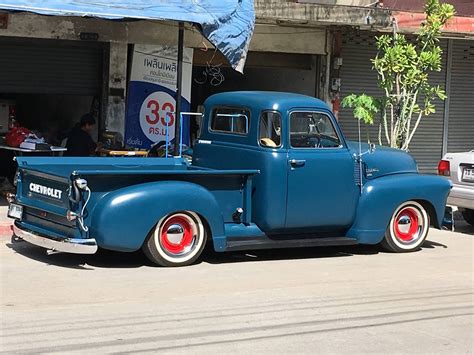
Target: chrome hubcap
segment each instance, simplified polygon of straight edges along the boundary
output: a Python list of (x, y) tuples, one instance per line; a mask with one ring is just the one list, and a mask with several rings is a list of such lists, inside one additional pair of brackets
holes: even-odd
[(398, 230), (403, 233), (406, 234), (410, 231), (411, 225), (411, 220), (409, 216), (403, 215), (404, 216), (400, 216), (400, 217), (397, 223), (398, 223)]
[(171, 243), (176, 244), (180, 244), (184, 236), (184, 227), (179, 224), (171, 224), (173, 225), (169, 226), (166, 232), (167, 236), (167, 238)]
[(425, 227), (425, 223), (424, 218), (422, 213), (419, 209), (412, 206), (406, 206), (397, 213), (393, 223), (393, 229), (394, 235), (399, 242), (406, 245), (410, 245), (415, 243), (422, 237)]
[(174, 257), (187, 255), (192, 251), (197, 240), (198, 232), (196, 221), (190, 215), (183, 213), (177, 213), (170, 216), (165, 220), (163, 222), (158, 232), (159, 237), (158, 240), (164, 252), (168, 255)]

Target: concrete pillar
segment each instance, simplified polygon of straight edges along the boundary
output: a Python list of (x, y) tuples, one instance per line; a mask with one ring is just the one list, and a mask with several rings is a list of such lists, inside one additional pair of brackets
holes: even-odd
[(119, 132), (124, 136), (125, 126), (125, 105), (126, 89), (127, 67), (127, 56), (128, 50), (127, 43), (111, 42), (110, 47), (108, 75), (108, 82), (106, 112), (105, 126), (107, 130)]
[(325, 55), (321, 56), (320, 65), (320, 98), (324, 101), (331, 107), (332, 105), (330, 93), (331, 66), (332, 50), (332, 42), (333, 40), (332, 35), (332, 31), (326, 30)]

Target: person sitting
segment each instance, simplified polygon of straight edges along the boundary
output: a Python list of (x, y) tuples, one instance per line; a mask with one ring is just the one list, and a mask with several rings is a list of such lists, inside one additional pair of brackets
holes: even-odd
[(73, 128), (68, 136), (66, 146), (67, 150), (64, 154), (64, 156), (89, 156), (94, 155), (97, 148), (97, 143), (94, 142), (90, 134), (96, 122), (93, 116), (89, 112), (81, 117), (80, 122)]

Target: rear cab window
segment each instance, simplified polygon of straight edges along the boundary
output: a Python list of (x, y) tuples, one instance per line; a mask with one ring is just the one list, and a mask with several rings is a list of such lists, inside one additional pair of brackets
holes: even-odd
[(232, 108), (234, 107), (224, 107), (220, 108), (214, 108), (211, 115), (210, 126), (210, 131), (228, 134), (241, 135), (247, 135), (249, 130), (250, 111), (244, 108), (240, 107)]
[(278, 112), (270, 111), (263, 111), (260, 117), (259, 126), (259, 142), (260, 146), (267, 148), (276, 148), (281, 147), (281, 116)]

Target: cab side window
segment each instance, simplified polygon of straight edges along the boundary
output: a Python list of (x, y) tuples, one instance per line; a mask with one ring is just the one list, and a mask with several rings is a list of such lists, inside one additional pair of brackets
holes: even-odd
[(330, 118), (327, 114), (314, 112), (292, 112), (290, 115), (290, 143), (293, 148), (336, 148), (341, 146), (341, 142)]
[(225, 133), (243, 135), (248, 135), (250, 111), (240, 108), (215, 108), (212, 113), (210, 127), (210, 131)]
[(270, 111), (262, 113), (260, 118), (259, 127), (259, 142), (261, 146), (270, 148), (281, 147), (281, 117), (279, 113)]

